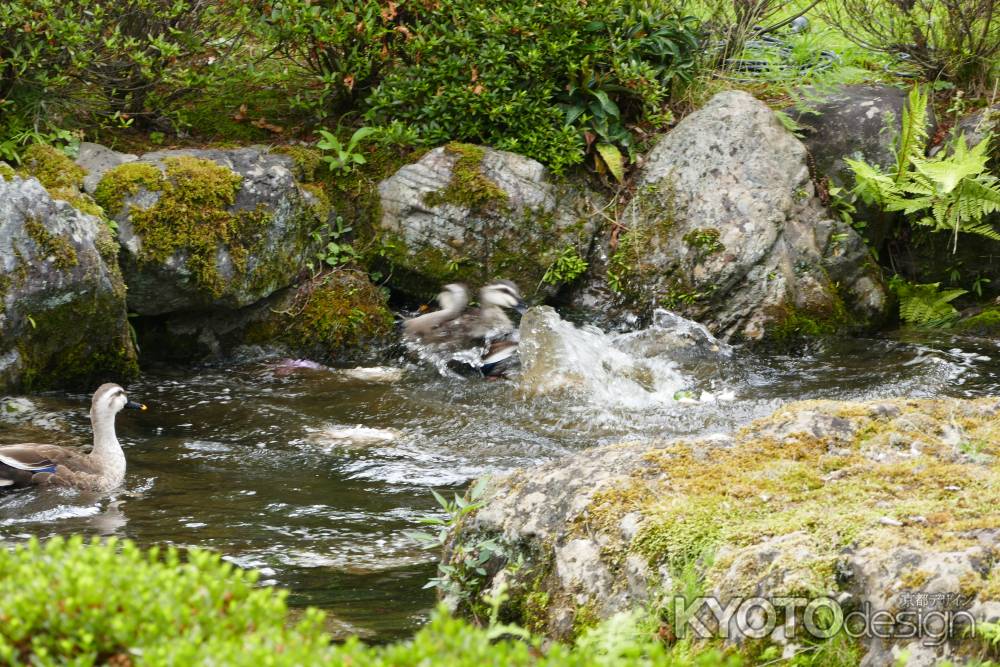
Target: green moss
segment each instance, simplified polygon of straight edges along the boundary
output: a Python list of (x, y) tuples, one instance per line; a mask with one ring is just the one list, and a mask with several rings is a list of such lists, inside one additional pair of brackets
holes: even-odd
[[(30, 303), (18, 303), (17, 307), (29, 322), (29, 328), (18, 338), (17, 347), (24, 366), (21, 378), (21, 390), (36, 391), (58, 388), (92, 389), (103, 381), (112, 380), (122, 382), (132, 379), (138, 374), (137, 356), (126, 326), (122, 294), (104, 292), (93, 294), (82, 294), (69, 301), (55, 306), (45, 303), (38, 305), (37, 309)], [(93, 329), (80, 323), (103, 323), (112, 334), (95, 338)]]
[(325, 189), (321, 184), (315, 183), (304, 183), (301, 187), (316, 199), (312, 204), (312, 209), (318, 221), (322, 223), (329, 220), (334, 213), (334, 209), (330, 198)]
[(78, 264), (78, 258), (75, 249), (68, 239), (52, 234), (42, 223), (30, 218), (25, 224), (25, 229), (28, 235), (41, 251), (42, 257), (51, 257), (55, 266), (61, 269), (68, 269)]
[(978, 314), (958, 322), (955, 326), (955, 330), (965, 331), (988, 335), (1000, 332), (1000, 307), (992, 307), (985, 309)]
[(472, 212), (498, 208), (506, 204), (508, 197), (506, 192), (482, 173), (481, 164), (485, 154), (485, 149), (479, 146), (454, 142), (445, 146), (445, 151), (457, 158), (453, 167), (450, 183), (443, 190), (429, 193), (423, 199), (428, 206), (437, 206), (443, 204), (450, 204), (466, 208)]
[(683, 240), (690, 246), (699, 251), (702, 256), (710, 255), (722, 251), (726, 247), (719, 241), (720, 233), (718, 229), (712, 228), (702, 228), (693, 230), (684, 235)]
[(275, 312), (267, 319), (252, 326), (247, 335), (247, 343), (283, 343), (300, 353), (323, 359), (337, 359), (342, 353), (387, 336), (393, 331), (394, 319), (387, 306), (386, 296), (359, 271), (339, 269), (324, 274), (301, 286), (279, 312)]
[(102, 178), (95, 191), (94, 197), (96, 202), (111, 216), (117, 215), (120, 211), (126, 198), (136, 194), (142, 189), (153, 191), (161, 191), (163, 182), (163, 175), (157, 167), (147, 163), (134, 162), (120, 165), (108, 171)]
[(573, 636), (578, 637), (587, 630), (596, 627), (600, 622), (600, 618), (593, 603), (589, 603), (576, 608), (573, 618)]
[[(96, 191), (97, 201), (109, 212), (118, 212), (127, 196), (134, 195), (142, 188), (160, 193), (157, 201), (147, 209), (134, 208), (129, 211), (130, 220), (137, 234), (143, 238), (140, 263), (161, 263), (180, 252), (185, 252), (187, 266), (197, 284), (219, 297), (227, 286), (217, 267), (217, 254), (221, 245), (229, 252), (235, 270), (233, 280), (245, 278), (249, 258), (262, 238), (270, 220), (268, 212), (262, 207), (252, 210), (231, 211), (242, 182), (242, 176), (210, 160), (184, 156), (165, 159), (165, 173), (161, 174), (155, 166), (143, 163), (132, 163), (119, 166), (104, 176)], [(273, 277), (263, 272), (254, 276), (254, 285), (272, 283)]]
[[(892, 401), (898, 413), (888, 418), (865, 404), (813, 402), (792, 405), (738, 433), (733, 448), (710, 448), (680, 442), (650, 451), (629, 481), (595, 494), (577, 529), (582, 534), (620, 535), (619, 523), (626, 514), (638, 512), (643, 518), (639, 532), (622, 550), (643, 555), (654, 569), (665, 563), (677, 577), (687, 564), (700, 561), (703, 554), (727, 550), (731, 556), (704, 563), (703, 575), (711, 587), (724, 583), (736, 594), (749, 594), (767, 573), (763, 571), (734, 575), (732, 558), (738, 549), (796, 533), (816, 548), (806, 560), (769, 566), (798, 572), (786, 585), (799, 588), (776, 593), (789, 594), (817, 589), (836, 590), (835, 563), (846, 548), (934, 545), (934, 549), (959, 550), (974, 544), (976, 531), (995, 524), (1000, 494), (1000, 468), (955, 461), (955, 446), (933, 435), (946, 423), (960, 431), (964, 441), (981, 443), (980, 456), (1000, 455), (1000, 427), (994, 398), (975, 401)], [(833, 445), (831, 436), (815, 436), (806, 431), (773, 438), (767, 434), (772, 426), (788, 423), (794, 413), (815, 410), (845, 422), (845, 433), (854, 434)], [(879, 451), (893, 452), (899, 439), (917, 446), (922, 454), (875, 464)], [(924, 583), (919, 573), (910, 573), (903, 583), (917, 587)], [(885, 518), (897, 521), (899, 525), (886, 526)], [(962, 479), (962, 488), (956, 491), (955, 480)], [(915, 516), (926, 517), (924, 522), (911, 521)]]
[(843, 300), (833, 289), (829, 295), (830, 304), (810, 309), (800, 309), (789, 305), (770, 311), (770, 322), (764, 336), (769, 342), (780, 345), (794, 342), (806, 338), (819, 338), (837, 334), (854, 323)]
[(299, 145), (283, 145), (274, 149), (274, 151), (288, 156), (292, 159), (295, 166), (295, 174), (299, 181), (303, 183), (312, 183), (316, 181), (318, 176), (317, 171), (322, 164), (321, 157), (321, 153), (315, 149)]
[(15, 176), (16, 172), (11, 166), (4, 162), (0, 162), (0, 180), (7, 181), (11, 180)]
[(86, 174), (85, 170), (74, 163), (70, 158), (60, 151), (50, 146), (43, 144), (35, 144), (26, 149), (22, 157), (22, 163), (21, 174), (36, 177), (46, 189), (61, 188), (71, 188), (77, 190), (81, 187), (83, 178)]
[(549, 602), (549, 594), (544, 591), (534, 591), (525, 596), (522, 605), (521, 622), (526, 629), (533, 633), (544, 633), (547, 623), (547, 610)]

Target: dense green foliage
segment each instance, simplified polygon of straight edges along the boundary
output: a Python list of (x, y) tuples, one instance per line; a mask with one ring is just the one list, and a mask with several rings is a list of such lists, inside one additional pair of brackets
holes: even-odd
[(837, 0), (822, 3), (821, 8), (832, 22), (838, 26), (847, 37), (864, 48), (900, 57), (896, 66), (913, 69), (929, 80), (946, 78), (958, 85), (990, 90), (992, 80), (999, 74), (997, 60), (1000, 53), (1000, 5), (997, 0), (870, 0)]
[(368, 2), (285, 0), (275, 3), (269, 19), (289, 55), (316, 79), (312, 102), (331, 114), (356, 104), (373, 124), (395, 127), (421, 144), (434, 145), (456, 140), (482, 143), (532, 156), (558, 170), (583, 159), (583, 148), (596, 144), (614, 145), (631, 152), (634, 139), (627, 125), (643, 121), (660, 124), (669, 117), (663, 109), (674, 83), (691, 78), (699, 42), (691, 20), (636, 0), (559, 0), (543, 3), (521, 0), (389, 3)]
[(203, 0), (132, 0), (123, 4), (93, 0), (18, 0), (0, 4), (0, 138), (12, 142), (2, 152), (13, 158), (17, 144), (52, 135), (44, 129), (84, 122), (93, 125), (113, 123), (127, 125), (137, 118), (148, 120), (170, 112), (181, 98), (218, 81), (225, 58), (242, 49), (243, 40), (255, 23), (249, 4)]
[(739, 658), (724, 658), (714, 650), (697, 654), (684, 644), (668, 649), (636, 615), (618, 617), (584, 635), (576, 649), (556, 644), (543, 649), (540, 639), (527, 637), (522, 629), (493, 622), (488, 628), (476, 628), (441, 611), (409, 641), (370, 648), (354, 638), (336, 647), (322, 631), (322, 613), (309, 609), (297, 624), (291, 625), (283, 591), (255, 587), (256, 574), (241, 571), (210, 552), (194, 549), (181, 553), (174, 549), (142, 551), (129, 541), (85, 542), (79, 538), (55, 538), (43, 544), (35, 540), (0, 553), (0, 658), (6, 665), (191, 665), (299, 667), (305, 665), (410, 666), (434, 664), (461, 665), (591, 665), (636, 664), (692, 666), (739, 665)]

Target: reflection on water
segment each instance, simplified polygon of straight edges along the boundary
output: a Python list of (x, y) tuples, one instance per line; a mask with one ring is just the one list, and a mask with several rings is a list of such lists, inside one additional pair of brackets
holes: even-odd
[[(809, 398), (863, 399), (899, 396), (969, 396), (1000, 394), (1000, 351), (996, 341), (948, 338), (921, 340), (894, 338), (839, 341), (806, 354), (767, 356), (721, 350), (691, 356), (656, 331), (614, 337), (550, 322), (549, 359), (523, 381), (491, 382), (440, 375), (431, 364), (397, 360), (390, 372), (347, 372), (261, 360), (193, 370), (158, 370), (128, 388), (132, 396), (150, 405), (148, 413), (119, 415), (118, 430), (130, 465), (125, 489), (112, 498), (72, 492), (15, 492), (0, 498), (0, 535), (9, 539), (75, 533), (128, 536), (144, 544), (165, 543), (211, 547), (240, 566), (260, 568), (266, 581), (292, 589), (292, 603), (320, 605), (358, 629), (385, 639), (410, 632), (433, 602), (433, 594), (420, 588), (434, 570), (432, 555), (416, 548), (402, 533), (435, 508), (428, 488), (460, 487), (478, 475), (534, 465), (582, 448), (618, 440), (719, 431), (768, 413), (785, 401)], [(89, 439), (88, 395), (48, 395), (4, 406), (0, 442), (46, 441), (79, 444)], [(732, 393), (733, 400), (677, 401), (678, 392)], [(539, 383), (558, 375), (573, 382), (541, 392)], [(542, 344), (529, 333), (523, 345)]]

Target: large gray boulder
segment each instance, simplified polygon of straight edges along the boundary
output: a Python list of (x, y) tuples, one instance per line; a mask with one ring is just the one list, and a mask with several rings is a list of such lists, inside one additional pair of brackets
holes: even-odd
[(404, 167), (379, 185), (381, 216), (379, 230), (386, 253), (393, 265), (393, 287), (414, 296), (425, 297), (437, 293), (443, 283), (463, 281), (476, 286), (500, 277), (516, 281), (527, 295), (551, 295), (563, 283), (575, 276), (564, 271), (550, 273), (548, 283), (541, 280), (562, 256), (568, 267), (570, 260), (587, 258), (597, 225), (599, 206), (596, 196), (581, 187), (556, 182), (539, 162), (513, 153), (464, 144), (451, 144), (430, 151), (416, 163)]
[[(1000, 498), (1000, 398), (972, 400), (899, 400), (859, 403), (816, 401), (791, 404), (737, 432), (702, 439), (622, 444), (587, 450), (558, 461), (487, 480), (478, 509), (453, 530), (443, 559), (456, 592), (445, 599), (462, 610), (480, 609), (485, 599), (506, 591), (504, 617), (563, 640), (618, 612), (650, 608), (674, 610), (679, 599), (686, 610), (696, 595), (713, 596), (723, 608), (751, 597), (768, 598), (777, 608), (761, 641), (781, 647), (786, 657), (820, 640), (803, 624), (806, 602), (815, 598), (844, 612), (890, 612), (885, 638), (869, 635), (860, 639), (865, 665), (888, 665), (905, 648), (920, 665), (976, 650), (979, 641), (965, 632), (969, 620), (995, 623), (1000, 617), (1000, 516), (996, 506)], [(714, 622), (704, 607), (693, 609), (709, 633), (721, 642), (746, 646), (746, 637)], [(948, 608), (956, 618), (955, 630), (935, 639), (930, 615)], [(781, 597), (800, 599), (790, 633)], [(904, 611), (913, 613), (923, 621), (916, 636), (906, 631)], [(701, 631), (694, 626), (667, 626), (672, 633)], [(476, 571), (485, 555), (484, 574)]]
[(122, 268), (129, 288), (128, 299), (130, 309), (143, 315), (244, 308), (293, 283), (323, 242), (333, 212), (321, 191), (302, 187), (296, 180), (291, 157), (269, 153), (262, 146), (230, 150), (167, 150), (144, 154), (136, 160), (89, 150), (88, 163), (97, 171), (117, 161), (122, 163), (106, 169), (94, 191), (95, 198), (117, 225), (122, 248)]
[(785, 338), (791, 335), (814, 335), (867, 326), (881, 319), (887, 308), (887, 295), (864, 243), (851, 227), (831, 217), (814, 193), (803, 144), (787, 131), (767, 106), (742, 91), (726, 91), (715, 96), (704, 108), (690, 115), (656, 143), (637, 177), (637, 191), (622, 220), (626, 232), (619, 240), (607, 273), (634, 302), (647, 309), (661, 305), (706, 325), (721, 338), (750, 341)]
[(118, 247), (106, 225), (96, 217), (82, 213), (64, 201), (55, 201), (37, 179), (0, 175), (0, 391), (33, 390), (62, 387), (91, 390), (101, 382), (109, 380), (124, 381), (137, 374), (136, 355), (129, 332), (125, 302), (125, 287), (116, 262)]

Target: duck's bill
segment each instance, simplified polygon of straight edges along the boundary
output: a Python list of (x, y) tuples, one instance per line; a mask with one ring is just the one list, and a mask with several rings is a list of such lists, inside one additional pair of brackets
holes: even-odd
[(522, 300), (516, 304), (514, 308), (517, 313), (521, 315), (525, 314), (528, 308), (527, 304)]
[(133, 401), (128, 401), (124, 407), (128, 409), (131, 409), (143, 411), (147, 410), (147, 405)]

